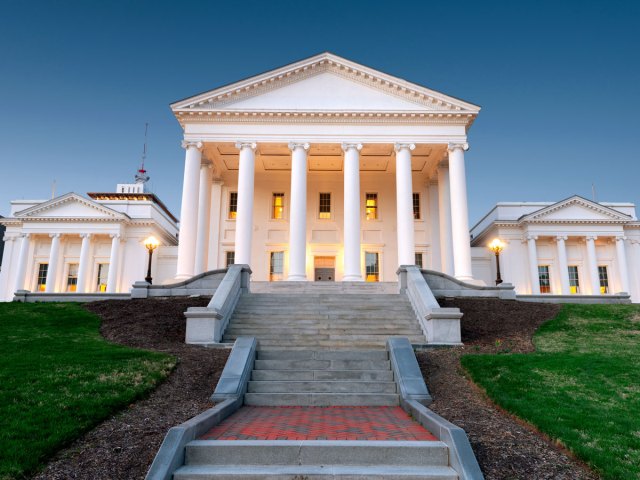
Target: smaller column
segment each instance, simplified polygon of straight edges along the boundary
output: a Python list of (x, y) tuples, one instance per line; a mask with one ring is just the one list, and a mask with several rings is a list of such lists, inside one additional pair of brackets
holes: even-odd
[(622, 292), (630, 293), (630, 288), (627, 264), (626, 251), (625, 246), (625, 242), (626, 238), (623, 236), (617, 236), (615, 240), (616, 240), (616, 257), (618, 265), (618, 269), (620, 277), (620, 284)]
[(437, 170), (438, 180), (438, 198), (439, 212), (438, 216), (439, 220), (439, 231), (440, 261), (442, 272), (452, 276), (454, 275), (454, 266), (452, 240), (451, 219), (451, 199), (449, 185), (449, 171), (446, 164), (440, 164)]
[(565, 242), (569, 237), (560, 235), (556, 237), (558, 256), (558, 261), (561, 284), (561, 293), (564, 295), (570, 295), (570, 288), (568, 270), (568, 266), (566, 248)]
[(52, 239), (49, 260), (46, 279), (45, 293), (51, 293), (55, 292), (56, 283), (57, 279), (57, 269), (59, 260), (59, 256), (60, 240), (61, 234), (58, 233), (54, 234), (49, 235)]
[[(5, 235), (2, 239), (4, 245), (2, 265), (2, 269), (0, 271), (0, 302), (5, 299), (10, 300), (13, 295), (13, 291), (8, 291), (10, 283), (9, 278), (13, 263), (14, 246), (16, 238), (17, 237)], [(14, 288), (12, 284), (10, 288)]]
[(349, 143), (345, 143), (341, 145), (344, 153), (344, 268), (343, 281), (362, 281), (361, 262), (361, 231), (360, 198), (359, 157), (359, 152), (362, 148), (362, 144)]
[(398, 260), (398, 265), (415, 265), (415, 241), (413, 209), (413, 195), (412, 176), (411, 151), (415, 149), (415, 144), (397, 143), (394, 148), (396, 153), (396, 189)]
[(635, 239), (630, 241), (631, 247), (631, 260), (630, 262), (633, 281), (634, 285), (632, 289), (633, 290), (632, 297), (632, 302), (637, 303), (639, 298), (636, 296), (640, 290), (640, 240)]
[(449, 159), (450, 191), (451, 199), (451, 220), (454, 270), (455, 278), (464, 281), (473, 280), (472, 271), (469, 228), (464, 151), (468, 150), (468, 143), (451, 143), (448, 145)]
[(210, 228), (208, 246), (208, 258), (206, 270), (213, 270), (219, 268), (219, 258), (220, 254), (219, 250), (220, 238), (220, 228), (222, 197), (222, 190), (223, 182), (219, 179), (214, 179), (212, 183), (210, 210)]
[(79, 262), (77, 284), (76, 293), (83, 293), (86, 291), (87, 279), (89, 267), (90, 259), (89, 260), (91, 234), (81, 234), (82, 241)]
[(211, 186), (211, 163), (203, 163), (200, 168), (198, 210), (198, 223), (196, 237), (195, 257), (194, 266), (194, 275), (198, 275), (206, 270), (207, 256), (208, 252), (207, 250), (210, 226)]
[(591, 295), (600, 295), (600, 286), (598, 270), (597, 257), (595, 243), (597, 236), (586, 236), (585, 239), (586, 243), (587, 255), (587, 266), (590, 280), (591, 288)]
[(27, 264), (27, 260), (30, 244), (30, 234), (23, 234), (18, 258), (17, 269), (15, 280), (14, 292), (25, 288), (25, 280)]
[(235, 239), (235, 264), (246, 264), (250, 265), (251, 261), (253, 221), (254, 188), (255, 166), (255, 152), (257, 144), (253, 142), (238, 142), (235, 147), (239, 149), (238, 198)]
[(536, 241), (538, 237), (533, 235), (529, 235), (526, 239), (527, 241), (528, 253), (529, 269), (530, 273), (531, 293), (533, 295), (540, 295), (540, 289), (538, 269), (538, 263), (537, 254)]
[(117, 293), (117, 287), (118, 269), (120, 257), (120, 253), (121, 234), (111, 234), (110, 236), (112, 239), (111, 250), (110, 254), (109, 267), (107, 279), (107, 284), (106, 293)]
[(290, 220), (289, 249), (289, 272), (287, 280), (292, 281), (303, 281), (307, 279), (306, 272), (306, 233), (307, 229), (306, 224), (307, 202), (307, 152), (311, 146), (307, 143), (290, 143), (289, 148), (292, 152), (291, 181)]
[(428, 185), (429, 211), (430, 241), (431, 264), (430, 269), (443, 272), (441, 256), (440, 235), (439, 205), (438, 192), (439, 189), (437, 181), (431, 180)]

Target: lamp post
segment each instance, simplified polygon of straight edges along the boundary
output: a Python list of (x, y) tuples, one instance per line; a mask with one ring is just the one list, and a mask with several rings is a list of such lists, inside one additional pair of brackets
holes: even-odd
[(494, 252), (496, 257), (496, 261), (497, 277), (495, 281), (496, 285), (500, 285), (503, 281), (501, 277), (499, 258), (500, 253), (504, 248), (504, 243), (500, 239), (496, 238), (489, 245), (489, 249)]
[(154, 250), (159, 246), (159, 242), (154, 236), (150, 236), (145, 240), (144, 244), (147, 249), (149, 253), (148, 267), (147, 276), (145, 277), (145, 281), (152, 285), (151, 267), (152, 265), (152, 255)]

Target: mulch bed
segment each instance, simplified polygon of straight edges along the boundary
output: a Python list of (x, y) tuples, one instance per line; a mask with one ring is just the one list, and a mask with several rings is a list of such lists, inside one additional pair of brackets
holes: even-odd
[(474, 451), (487, 480), (502, 480), (521, 479), (534, 480), (543, 479), (574, 480), (599, 478), (581, 463), (533, 429), (495, 406), (465, 375), (458, 361), (461, 355), (468, 354), (505, 352), (524, 353), (533, 351), (532, 335), (544, 321), (554, 318), (560, 307), (556, 305), (529, 303), (488, 299), (457, 299), (439, 301), (442, 307), (459, 307), (464, 314), (462, 321), (462, 337), (465, 347), (434, 350), (418, 353), (418, 360), (434, 400), (430, 408), (467, 432)]
[(229, 353), (228, 349), (208, 349), (184, 344), (186, 322), (183, 313), (190, 306), (207, 306), (209, 298), (174, 298), (168, 299), (156, 299), (129, 301), (104, 301), (87, 304), (86, 308), (102, 317), (101, 333), (106, 339), (120, 344), (168, 353), (178, 358), (178, 365), (168, 379), (146, 399), (135, 403), (119, 414), (105, 421), (58, 454), (35, 479), (39, 480), (98, 479), (143, 479), (168, 429), (195, 416), (213, 405), (209, 398), (216, 385)]

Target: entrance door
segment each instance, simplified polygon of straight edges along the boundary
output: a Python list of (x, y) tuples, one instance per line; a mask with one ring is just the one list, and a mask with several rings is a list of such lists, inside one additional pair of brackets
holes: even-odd
[(335, 281), (335, 257), (323, 257), (316, 256), (314, 259), (314, 281)]

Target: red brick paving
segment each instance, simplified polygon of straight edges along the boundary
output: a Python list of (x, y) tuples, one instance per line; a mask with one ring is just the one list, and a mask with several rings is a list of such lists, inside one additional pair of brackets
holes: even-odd
[(406, 412), (399, 407), (259, 407), (245, 406), (205, 434), (201, 439), (230, 440), (375, 440), (428, 441), (437, 440), (430, 432), (408, 416)]

